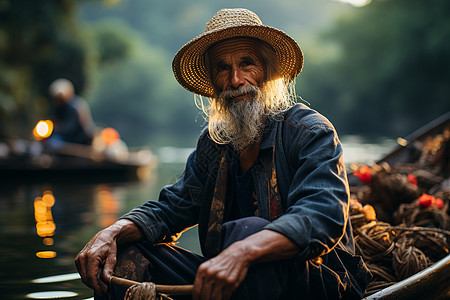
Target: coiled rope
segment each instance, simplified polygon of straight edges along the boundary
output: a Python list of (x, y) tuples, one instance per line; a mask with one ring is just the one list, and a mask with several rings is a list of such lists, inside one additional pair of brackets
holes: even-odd
[(192, 293), (192, 285), (158, 285), (151, 282), (144, 282), (142, 283), (118, 277), (112, 276), (110, 283), (113, 284), (128, 288), (125, 295), (125, 300), (134, 300), (138, 299), (147, 300), (174, 300), (167, 295), (186, 295)]

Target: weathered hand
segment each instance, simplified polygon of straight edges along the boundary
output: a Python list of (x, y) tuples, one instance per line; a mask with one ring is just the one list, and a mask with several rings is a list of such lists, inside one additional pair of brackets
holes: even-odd
[(242, 282), (245, 279), (250, 263), (247, 259), (245, 247), (242, 243), (237, 242), (231, 245), (217, 256), (201, 264), (199, 268), (194, 282), (193, 295), (193, 300), (205, 300), (210, 299), (221, 300), (225, 300), (230, 298), (233, 292)]
[(132, 221), (121, 219), (114, 224), (96, 234), (86, 245), (80, 252), (75, 259), (77, 269), (81, 276), (83, 283), (95, 290), (99, 296), (108, 291), (105, 283), (110, 281), (115, 266), (117, 261), (117, 244), (128, 243), (142, 239), (142, 233)]
[(79, 253), (75, 259), (75, 263), (78, 271), (84, 284), (92, 288), (99, 296), (107, 292), (107, 285), (102, 280), (109, 281), (116, 263), (117, 252), (116, 235), (114, 231), (108, 228), (102, 231), (101, 231), (94, 236)]
[(205, 300), (209, 299), (220, 300), (225, 300), (230, 298), (232, 294), (245, 278), (248, 270), (251, 265), (258, 263), (291, 258), (298, 254), (299, 250), (296, 244), (295, 244), (282, 234), (269, 230), (263, 230), (232, 244), (217, 256), (201, 264), (199, 268), (194, 282), (193, 295), (193, 300)]

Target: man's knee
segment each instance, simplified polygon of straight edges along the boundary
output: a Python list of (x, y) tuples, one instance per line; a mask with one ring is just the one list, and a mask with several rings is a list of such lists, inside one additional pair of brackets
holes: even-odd
[(221, 234), (221, 249), (224, 249), (234, 242), (244, 239), (247, 237), (264, 229), (264, 227), (271, 222), (259, 217), (247, 217), (227, 222), (222, 225)]
[(141, 250), (136, 244), (132, 244), (125, 247), (119, 248), (116, 266), (114, 270), (114, 274), (119, 277), (130, 279), (136, 281), (144, 281), (148, 280), (150, 276), (149, 271), (150, 263), (148, 259)]

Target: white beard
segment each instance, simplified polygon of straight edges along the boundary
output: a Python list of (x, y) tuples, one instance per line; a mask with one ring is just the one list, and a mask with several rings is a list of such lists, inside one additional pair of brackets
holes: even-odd
[[(261, 136), (267, 114), (266, 108), (261, 90), (258, 87), (250, 86), (238, 90), (230, 91), (225, 91), (220, 94), (218, 101), (225, 101), (225, 111), (222, 115), (222, 119), (219, 126), (219, 131), (232, 145), (237, 152), (241, 151), (250, 145), (258, 141)], [(245, 99), (233, 100), (233, 98), (243, 95), (247, 95), (249, 94), (253, 94), (252, 99)]]

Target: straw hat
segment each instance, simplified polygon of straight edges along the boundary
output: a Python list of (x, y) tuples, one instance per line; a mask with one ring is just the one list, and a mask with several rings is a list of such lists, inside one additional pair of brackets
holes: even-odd
[(220, 41), (237, 37), (247, 37), (256, 38), (265, 42), (274, 49), (279, 61), (278, 69), (280, 77), (285, 77), (293, 80), (301, 71), (303, 63), (303, 55), (299, 46), (289, 35), (278, 29), (263, 24), (259, 17), (253, 12), (246, 9), (238, 8), (236, 9), (221, 9), (208, 23), (204, 33), (191, 40), (180, 49), (175, 56), (172, 65), (173, 71), (178, 82), (188, 90), (195, 93), (203, 96), (212, 97), (214, 92), (213, 87), (207, 72), (204, 60), (204, 55), (208, 48)]

